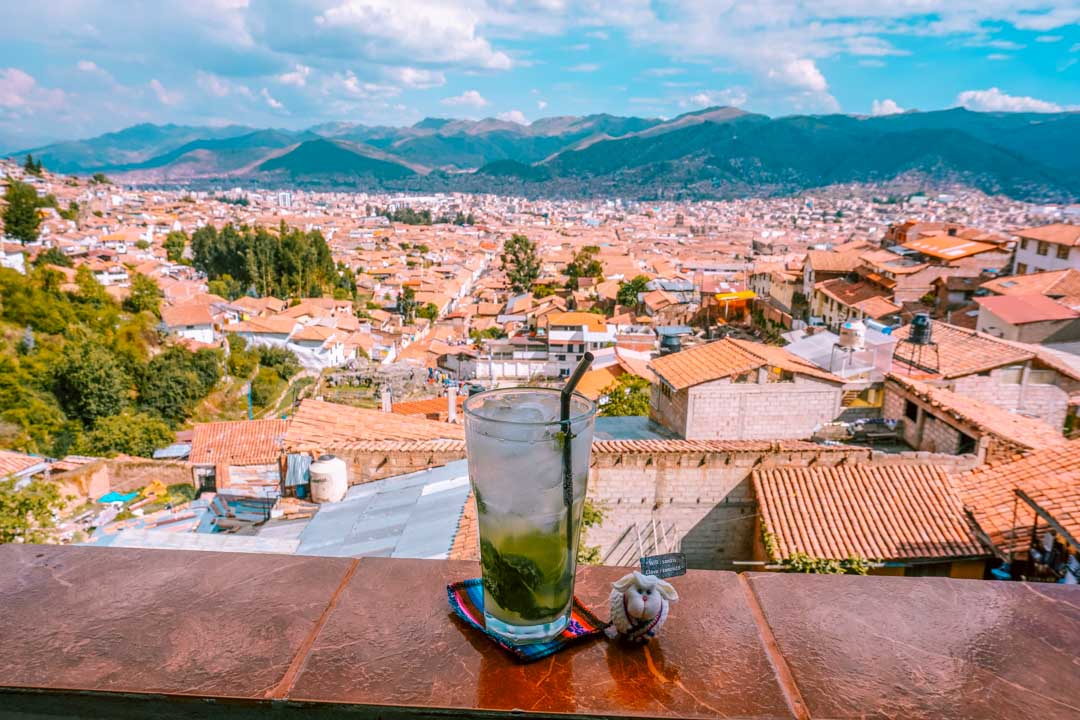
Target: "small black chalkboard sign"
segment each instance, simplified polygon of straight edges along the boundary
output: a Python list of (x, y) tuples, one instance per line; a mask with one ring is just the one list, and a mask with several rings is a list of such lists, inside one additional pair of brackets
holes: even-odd
[(684, 553), (669, 553), (669, 554), (641, 557), (640, 562), (641, 572), (646, 575), (651, 575), (661, 578), (680, 576), (686, 574), (686, 561)]

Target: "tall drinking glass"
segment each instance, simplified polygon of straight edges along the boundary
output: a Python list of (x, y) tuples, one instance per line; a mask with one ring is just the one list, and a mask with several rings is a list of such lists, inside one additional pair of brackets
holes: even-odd
[[(469, 474), (478, 512), (486, 628), (516, 643), (540, 642), (555, 637), (566, 627), (571, 613), (578, 543), (585, 497), (596, 405), (576, 392), (571, 399), (567, 435), (560, 420), (560, 390), (541, 388), (512, 388), (488, 391), (468, 397), (464, 409)], [(564, 447), (570, 442), (571, 503), (568, 507), (564, 493)]]

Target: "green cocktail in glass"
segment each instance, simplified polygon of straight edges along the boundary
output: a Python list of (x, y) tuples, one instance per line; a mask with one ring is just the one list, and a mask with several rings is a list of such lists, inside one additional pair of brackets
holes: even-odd
[[(516, 643), (547, 641), (566, 628), (572, 605), (577, 551), (586, 487), (596, 405), (577, 393), (571, 399), (567, 423), (560, 422), (560, 391), (542, 388), (515, 388), (485, 392), (469, 397), (464, 408), (470, 481), (477, 502), (486, 627)], [(567, 467), (572, 481), (572, 495), (563, 494)]]

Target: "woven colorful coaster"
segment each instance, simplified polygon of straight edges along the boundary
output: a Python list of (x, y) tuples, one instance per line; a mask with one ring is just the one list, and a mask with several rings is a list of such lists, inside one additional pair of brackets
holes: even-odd
[(501, 647), (509, 651), (522, 661), (529, 662), (547, 657), (576, 642), (601, 634), (608, 625), (597, 618), (574, 597), (570, 622), (560, 635), (546, 642), (521, 645), (515, 645), (487, 629), (484, 622), (482, 581), (479, 577), (455, 583), (447, 586), (448, 600), (453, 611), (467, 623), (483, 633)]

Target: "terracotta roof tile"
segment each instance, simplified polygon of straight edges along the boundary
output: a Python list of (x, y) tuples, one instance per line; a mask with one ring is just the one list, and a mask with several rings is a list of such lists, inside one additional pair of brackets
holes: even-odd
[(1074, 246), (1080, 243), (1080, 225), (1075, 225), (1059, 223), (1042, 226), (1017, 230), (1015, 234), (1019, 237), (1059, 244)]
[[(937, 374), (944, 378), (956, 378), (1008, 365), (1021, 363), (1034, 357), (1035, 352), (1000, 340), (991, 336), (938, 321), (932, 321), (932, 339), (937, 345), (939, 360)], [(907, 360), (913, 347), (899, 342), (894, 352), (894, 367), (901, 369), (907, 367)], [(910, 325), (906, 325), (893, 331), (893, 336), (901, 340), (906, 340), (910, 333)], [(924, 352), (924, 364), (928, 357), (933, 358), (934, 352)], [(925, 372), (925, 368), (917, 371)]]
[(1039, 294), (1056, 297), (1080, 295), (1080, 270), (1069, 269), (997, 278), (982, 283), (981, 287), (988, 289), (995, 293), (1002, 295), (1024, 295)]
[(1021, 489), (1049, 512), (1076, 537), (1080, 539), (1080, 440), (1074, 440), (1061, 445), (1035, 452), (1015, 461), (986, 466), (955, 476), (954, 480), (963, 501), (979, 526), (999, 549), (1006, 553), (1026, 550), (1031, 540), (1031, 513), (1017, 497), (1014, 490)]
[(209, 306), (201, 304), (185, 304), (173, 306), (165, 306), (161, 308), (161, 315), (163, 323), (168, 327), (203, 325), (212, 325), (213, 321)]
[(470, 491), (465, 503), (448, 556), (450, 560), (479, 560), (478, 518), (474, 494)]
[(778, 366), (785, 370), (839, 383), (841, 379), (821, 370), (782, 348), (728, 338), (695, 347), (655, 359), (648, 365), (652, 370), (677, 390), (710, 381), (742, 374), (766, 365)]
[(861, 263), (861, 248), (843, 252), (812, 250), (807, 252), (806, 263), (816, 272), (827, 272), (840, 273), (853, 272)]
[(780, 559), (800, 551), (816, 558), (842, 559), (852, 556), (883, 560), (932, 560), (986, 555), (965, 522), (961, 501), (945, 473), (937, 467), (922, 465), (883, 465), (860, 464), (831, 467), (792, 467), (753, 471), (752, 478), (765, 530), (774, 536)]
[(1043, 295), (1001, 295), (975, 298), (976, 303), (1007, 323), (1015, 325), (1037, 322), (1069, 320), (1080, 317), (1079, 313), (1056, 301)]
[(1010, 412), (1000, 407), (913, 379), (891, 374), (887, 379), (886, 388), (891, 384), (898, 385), (930, 405), (947, 413), (953, 417), (977, 428), (986, 433), (995, 435), (1028, 449), (1040, 449), (1062, 444), (1067, 442), (1060, 432), (1043, 421)]
[(19, 473), (43, 462), (42, 458), (33, 456), (18, 452), (9, 450), (0, 450), (0, 480), (10, 475)]
[(461, 425), (439, 422), (420, 418), (310, 399), (305, 399), (301, 404), (291, 421), (285, 440), (285, 446), (290, 450), (342, 448), (350, 444), (382, 440), (462, 440), (465, 434)]
[(196, 465), (211, 464), (242, 465), (272, 463), (280, 456), (282, 440), (288, 426), (288, 421), (277, 419), (207, 423), (195, 425), (189, 462)]

